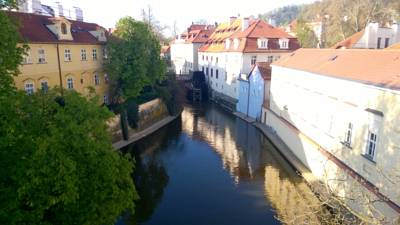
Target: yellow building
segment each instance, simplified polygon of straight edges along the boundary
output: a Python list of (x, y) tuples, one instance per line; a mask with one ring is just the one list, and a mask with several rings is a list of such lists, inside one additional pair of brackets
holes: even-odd
[(57, 86), (66, 89), (73, 89), (84, 95), (88, 94), (92, 86), (98, 96), (99, 95), (104, 103), (108, 103), (107, 85), (108, 79), (106, 74), (103, 69), (103, 63), (107, 56), (104, 48), (107, 40), (107, 34), (106, 30), (96, 24), (70, 20), (63, 17), (52, 17), (34, 14), (15, 12), (6, 12), (10, 17), (18, 22), (20, 26), (19, 32), (24, 43), (28, 44), (29, 49), (20, 68), (20, 75), (15, 78), (16, 87), (24, 90), (30, 94), (38, 90)]

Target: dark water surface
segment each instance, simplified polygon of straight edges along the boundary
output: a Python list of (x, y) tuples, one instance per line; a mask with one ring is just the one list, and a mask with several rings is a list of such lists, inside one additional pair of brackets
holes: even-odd
[(280, 220), (289, 221), (294, 224), (308, 224), (314, 218), (299, 216), (308, 210), (308, 205), (317, 200), (309, 192), (306, 185), (266, 138), (254, 127), (211, 104), (196, 107), (186, 106), (181, 118), (154, 134), (130, 146), (125, 150), (135, 155), (137, 164), (134, 178), (137, 190), (141, 198), (136, 204), (135, 216), (127, 214), (118, 220), (117, 225), (133, 224), (154, 225), (236, 225), (281, 224)]

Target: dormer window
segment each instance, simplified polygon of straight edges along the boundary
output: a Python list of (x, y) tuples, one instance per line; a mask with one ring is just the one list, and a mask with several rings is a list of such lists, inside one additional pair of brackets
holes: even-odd
[(67, 27), (65, 23), (61, 23), (61, 30), (62, 34), (66, 35), (67, 33)]
[(239, 45), (239, 39), (234, 39), (234, 49), (238, 49)]
[(229, 49), (231, 42), (231, 40), (230, 39), (226, 39), (225, 44), (225, 49)]
[(268, 48), (268, 39), (263, 38), (259, 38), (261, 39), (258, 39), (258, 48), (264, 49)]
[(279, 40), (280, 48), (283, 49), (288, 49), (289, 47), (289, 40), (287, 39), (281, 39)]

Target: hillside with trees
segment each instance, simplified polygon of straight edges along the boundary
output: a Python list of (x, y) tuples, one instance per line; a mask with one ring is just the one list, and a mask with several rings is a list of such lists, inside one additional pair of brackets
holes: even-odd
[[(357, 32), (363, 30), (369, 22), (379, 22), (381, 26), (400, 20), (400, 1), (396, 0), (322, 0), (310, 4), (284, 7), (264, 14), (259, 15), (259, 18), (266, 19), (271, 18), (275, 19), (277, 26), (282, 26), (297, 18), (299, 26), (312, 22), (322, 22), (324, 25), (324, 31), (321, 38), (322, 43), (322, 47), (330, 47), (336, 43), (343, 40)], [(303, 43), (314, 43), (314, 37), (309, 37), (313, 34), (302, 26), (302, 34), (299, 39), (306, 38), (299, 41)], [(311, 45), (305, 47), (316, 47)]]

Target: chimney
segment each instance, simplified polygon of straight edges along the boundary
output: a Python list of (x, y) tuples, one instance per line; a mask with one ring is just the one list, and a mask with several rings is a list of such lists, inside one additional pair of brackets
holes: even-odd
[(274, 26), (275, 28), (276, 24), (274, 19), (270, 17), (268, 20), (268, 23), (273, 26)]
[(42, 12), (41, 8), (42, 10), (41, 1), (39, 0), (28, 0), (24, 1), (18, 1), (18, 6), (19, 10), (17, 11), (28, 13), (30, 13), (41, 14)]
[(230, 25), (234, 24), (233, 23), (237, 18), (238, 17), (232, 16), (230, 18)]
[(83, 10), (81, 8), (77, 7), (72, 7), (74, 8), (73, 19), (77, 21), (83, 21)]
[(245, 31), (249, 26), (249, 18), (248, 17), (244, 17), (243, 19), (242, 17), (242, 31)]
[(62, 4), (59, 2), (55, 2), (56, 6), (57, 7), (52, 8), (54, 9), (54, 13), (55, 15), (53, 16), (64, 16), (64, 15), (63, 11), (64, 12)]

